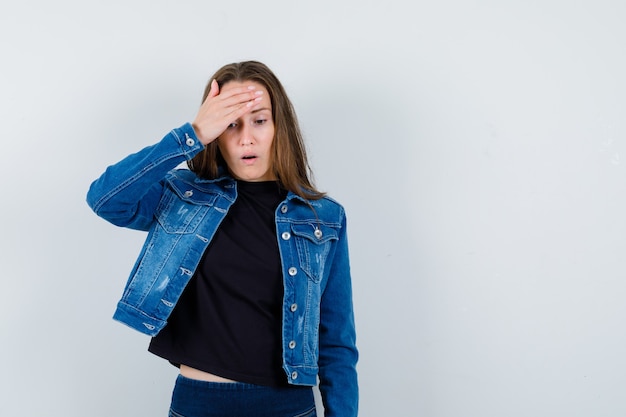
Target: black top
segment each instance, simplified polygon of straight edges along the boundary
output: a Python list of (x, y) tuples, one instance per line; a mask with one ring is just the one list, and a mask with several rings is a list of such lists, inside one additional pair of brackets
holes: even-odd
[(283, 286), (280, 257), (276, 235), (275, 210), (288, 193), (275, 182), (249, 182), (237, 181), (238, 196), (221, 224), (171, 315), (166, 326), (150, 343), (149, 351), (168, 360), (175, 365), (183, 364), (236, 381), (262, 385), (279, 386), (287, 385), (287, 379), (282, 366), (282, 322)]

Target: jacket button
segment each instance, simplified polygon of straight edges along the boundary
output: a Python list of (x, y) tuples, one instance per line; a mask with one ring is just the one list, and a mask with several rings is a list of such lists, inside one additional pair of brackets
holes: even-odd
[(323, 235), (322, 231), (318, 228), (316, 228), (314, 232), (314, 234), (317, 239), (321, 239), (321, 238)]
[(289, 232), (283, 232), (281, 236), (283, 240), (289, 240), (291, 236)]
[(291, 378), (294, 379), (294, 380), (298, 378), (298, 373), (295, 371), (294, 370), (291, 374)]
[(295, 276), (297, 273), (297, 268), (293, 267), (289, 268), (288, 272), (290, 276)]
[(296, 303), (293, 303), (290, 307), (291, 312), (295, 312), (296, 311), (298, 307)]
[(193, 191), (189, 190), (187, 191), (185, 191), (184, 196), (187, 197), (191, 197), (193, 195)]
[(186, 144), (189, 146), (193, 146), (195, 143), (194, 139), (192, 138), (187, 134), (185, 134), (186, 138)]
[(287, 205), (283, 205), (281, 208), (281, 211), (283, 214), (287, 212), (288, 210), (288, 209)]
[(292, 340), (292, 341), (289, 342), (289, 347), (290, 349), (294, 349), (296, 346), (296, 342)]

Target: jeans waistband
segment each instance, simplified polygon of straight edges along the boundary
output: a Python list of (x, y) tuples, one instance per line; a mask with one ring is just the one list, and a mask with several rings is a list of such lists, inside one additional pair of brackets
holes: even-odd
[(172, 398), (171, 411), (186, 417), (238, 417), (246, 415), (252, 415), (260, 417), (288, 417), (314, 415), (315, 403), (312, 387), (274, 387), (235, 382), (211, 382), (191, 379), (178, 375)]

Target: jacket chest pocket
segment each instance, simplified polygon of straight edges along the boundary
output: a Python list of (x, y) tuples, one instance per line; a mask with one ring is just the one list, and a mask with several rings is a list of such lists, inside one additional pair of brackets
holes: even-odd
[(327, 257), (334, 241), (338, 240), (338, 234), (336, 229), (322, 224), (294, 224), (292, 227), (292, 232), (294, 236), (300, 267), (313, 282), (319, 283), (323, 276)]
[(193, 194), (185, 196), (185, 193), (182, 197), (174, 193), (166, 193), (161, 201), (156, 213), (156, 217), (159, 224), (167, 233), (176, 234), (185, 234), (195, 232), (198, 226), (202, 221), (208, 211), (212, 207), (218, 195), (205, 195), (202, 201), (196, 201), (191, 198)]

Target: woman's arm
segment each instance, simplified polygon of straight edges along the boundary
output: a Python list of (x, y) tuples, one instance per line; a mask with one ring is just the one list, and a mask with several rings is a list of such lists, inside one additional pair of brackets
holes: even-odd
[(358, 356), (352, 298), (352, 291), (345, 215), (342, 214), (342, 224), (336, 249), (333, 255), (328, 280), (321, 299), (319, 346), (319, 366), (320, 388), (326, 417), (356, 417), (358, 413), (358, 384), (356, 368)]
[(180, 164), (190, 159), (202, 150), (204, 146), (197, 138), (191, 124), (187, 123), (179, 128), (173, 130), (159, 142), (128, 156), (116, 164), (109, 166), (103, 174), (92, 183), (87, 194), (87, 203), (97, 215), (116, 225), (141, 230), (148, 230), (153, 220), (153, 215), (161, 197), (162, 181), (166, 174)]
[(192, 124), (188, 123), (177, 129), (173, 130), (158, 143), (129, 156), (108, 168), (101, 177), (92, 183), (87, 195), (87, 202), (94, 212), (115, 225), (143, 230), (148, 230), (153, 220), (153, 215), (160, 198), (162, 185), (160, 182), (171, 169), (192, 158), (218, 137), (233, 121), (258, 107), (262, 93), (253, 84), (232, 89), (226, 93), (222, 94), (217, 82), (213, 80), (208, 94), (200, 108)]

